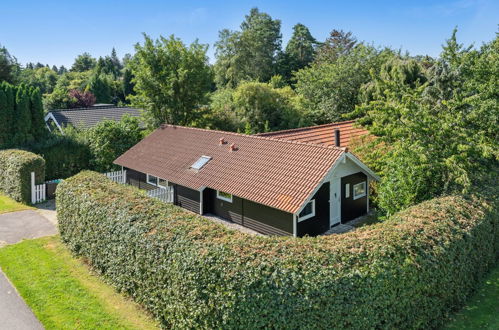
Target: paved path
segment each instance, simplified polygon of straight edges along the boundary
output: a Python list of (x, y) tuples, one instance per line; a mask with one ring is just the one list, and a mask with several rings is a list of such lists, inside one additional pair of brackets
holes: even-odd
[[(19, 211), (0, 215), (0, 246), (10, 244), (16, 243), (24, 239), (36, 238), (56, 234), (57, 230), (54, 224), (35, 210)], [(37, 319), (5, 275), (0, 268), (0, 329), (19, 330), (43, 329), (43, 327)]]

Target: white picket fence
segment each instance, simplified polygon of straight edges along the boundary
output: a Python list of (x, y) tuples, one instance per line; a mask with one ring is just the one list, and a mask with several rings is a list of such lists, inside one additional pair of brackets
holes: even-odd
[(174, 201), (174, 188), (170, 186), (169, 187), (163, 188), (159, 188), (147, 191), (147, 194), (151, 197), (158, 199), (166, 203), (173, 203)]
[(113, 181), (118, 183), (122, 183), (122, 184), (126, 183), (126, 170), (119, 170), (121, 171), (116, 171), (104, 173), (104, 175)]
[(35, 182), (35, 173), (31, 171), (31, 200), (32, 204), (34, 204), (42, 202), (46, 200), (46, 187), (45, 183), (43, 184), (36, 185)]

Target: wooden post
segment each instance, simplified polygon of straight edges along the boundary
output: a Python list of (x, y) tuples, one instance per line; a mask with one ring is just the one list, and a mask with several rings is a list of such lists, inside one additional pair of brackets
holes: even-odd
[(35, 182), (35, 173), (33, 172), (31, 172), (31, 200), (32, 204), (34, 204), (36, 203), (36, 199)]

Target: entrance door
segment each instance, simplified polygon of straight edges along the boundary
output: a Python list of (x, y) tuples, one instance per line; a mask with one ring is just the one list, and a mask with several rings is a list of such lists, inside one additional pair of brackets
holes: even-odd
[(331, 181), (330, 198), (330, 227), (340, 223), (341, 221), (341, 179), (333, 177)]

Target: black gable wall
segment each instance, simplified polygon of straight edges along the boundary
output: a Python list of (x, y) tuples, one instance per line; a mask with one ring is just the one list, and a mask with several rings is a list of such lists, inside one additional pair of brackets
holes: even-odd
[(330, 220), (330, 207), (329, 203), (330, 193), (329, 194), (330, 185), (328, 181), (321, 186), (312, 199), (315, 199), (315, 208), (316, 212), (315, 216), (297, 223), (298, 236), (301, 237), (307, 235), (311, 236), (315, 236), (323, 233), (329, 229)]

